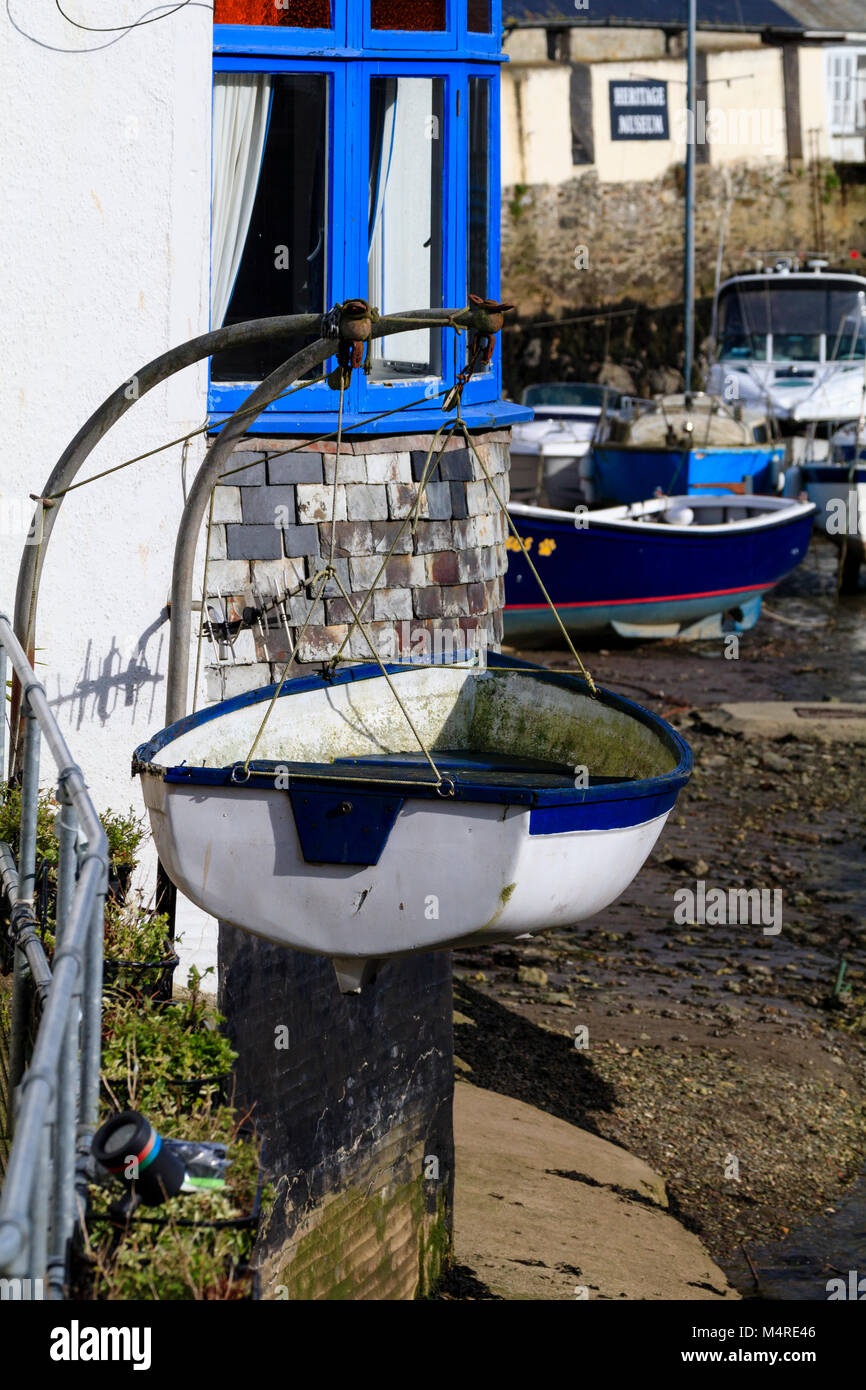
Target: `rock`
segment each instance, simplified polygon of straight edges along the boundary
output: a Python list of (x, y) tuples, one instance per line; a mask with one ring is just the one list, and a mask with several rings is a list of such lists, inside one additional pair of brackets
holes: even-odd
[(612, 388), (624, 394), (633, 396), (637, 394), (637, 388), (634, 379), (629, 371), (620, 365), (609, 360), (604, 362), (598, 374), (598, 383)]
[(649, 368), (646, 374), (646, 383), (650, 391), (654, 394), (660, 394), (664, 395), (683, 391), (684, 379), (681, 373), (675, 369), (667, 367)]
[(770, 770), (782, 773), (794, 772), (794, 764), (789, 760), (776, 754), (768, 749), (761, 753), (761, 761), (764, 766)]
[(548, 973), (539, 967), (520, 965), (517, 971), (517, 980), (520, 984), (537, 986), (544, 989), (548, 984)]
[(691, 865), (691, 871), (697, 879), (706, 878), (710, 871), (710, 867), (708, 863), (701, 858)]

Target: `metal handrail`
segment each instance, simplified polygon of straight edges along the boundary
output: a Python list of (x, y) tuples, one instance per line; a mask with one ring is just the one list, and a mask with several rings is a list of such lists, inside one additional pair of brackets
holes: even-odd
[[(11, 906), (14, 965), (8, 1106), (14, 1113), (14, 1131), (0, 1203), (0, 1275), (18, 1281), (12, 1297), (64, 1297), (69, 1244), (85, 1198), (90, 1140), (98, 1118), (101, 1029), (103, 924), (108, 875), (108, 843), (80, 768), (75, 763), (48, 701), (7, 616), (0, 614), (0, 678), (5, 726), (5, 693), (7, 657), (21, 685), (25, 726), (22, 773), (19, 860), (17, 867), (8, 845), (0, 844), (0, 884)], [(55, 826), (59, 842), (55, 951), (49, 966), (33, 912), (35, 878), (40, 738), (44, 738), (57, 769), (57, 798), (61, 808)], [(28, 1002), (34, 989), (42, 1009), (29, 1062), (25, 1057)]]

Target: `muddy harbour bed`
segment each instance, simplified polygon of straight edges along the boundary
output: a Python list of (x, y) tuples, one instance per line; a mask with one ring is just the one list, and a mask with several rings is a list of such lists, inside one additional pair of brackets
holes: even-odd
[[(695, 773), (645, 869), (612, 908), (578, 927), (548, 933), (521, 947), (503, 946), (455, 954), (455, 1043), (458, 1077), (534, 1105), (632, 1151), (663, 1175), (673, 1213), (695, 1233), (744, 1297), (825, 1299), (827, 1281), (854, 1268), (866, 1231), (866, 1011), (864, 916), (866, 909), (866, 772), (863, 746), (847, 737), (751, 737), (727, 723), (718, 706), (742, 701), (852, 702), (866, 699), (864, 594), (835, 601), (835, 551), (817, 536), (807, 561), (773, 595), (757, 627), (741, 637), (735, 659), (720, 642), (599, 645), (585, 654), (596, 681), (662, 713), (687, 737), (695, 754)], [(703, 890), (764, 889), (762, 919), (739, 923), (690, 921), (690, 904)], [(523, 653), (530, 659), (571, 670), (572, 658), (565, 650)]]

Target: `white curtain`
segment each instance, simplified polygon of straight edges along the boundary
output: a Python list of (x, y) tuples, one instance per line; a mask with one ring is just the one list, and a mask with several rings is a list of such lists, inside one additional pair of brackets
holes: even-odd
[(218, 328), (224, 322), (242, 257), (257, 189), (270, 112), (272, 83), (270, 75), (220, 73), (215, 76), (213, 121), (211, 327)]
[[(368, 259), (369, 294), (382, 314), (427, 305), (431, 292), (432, 244), (434, 239), (431, 170), (433, 155), (432, 138), (440, 138), (434, 112), (434, 87), (431, 79), (399, 76), (394, 95), (389, 93), (384, 113), (379, 176), (371, 191), (372, 232)], [(429, 362), (431, 350), (430, 330), (420, 330), (374, 341), (371, 353), (373, 361), (398, 361), (404, 364)]]

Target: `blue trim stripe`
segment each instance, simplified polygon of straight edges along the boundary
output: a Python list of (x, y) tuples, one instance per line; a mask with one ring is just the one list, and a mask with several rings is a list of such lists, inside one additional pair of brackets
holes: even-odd
[(676, 802), (679, 789), (653, 795), (617, 799), (614, 789), (599, 789), (614, 791), (614, 795), (609, 799), (534, 808), (530, 815), (530, 835), (549, 835), (580, 831), (619, 830), (647, 823), (670, 811)]

